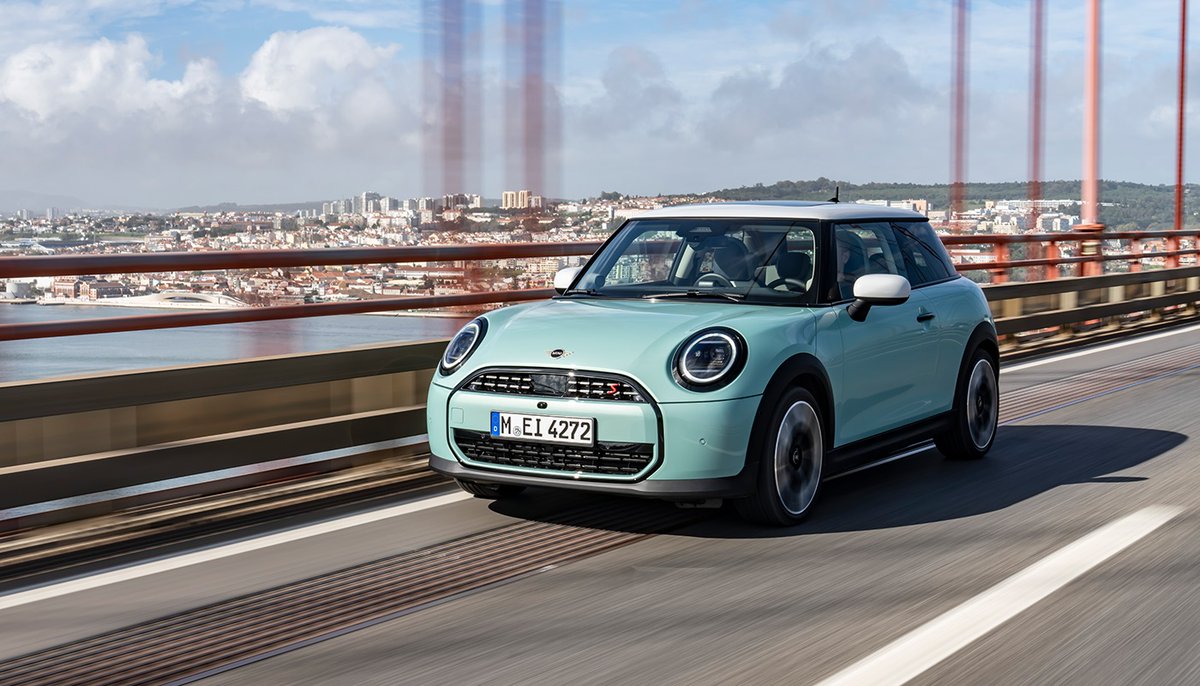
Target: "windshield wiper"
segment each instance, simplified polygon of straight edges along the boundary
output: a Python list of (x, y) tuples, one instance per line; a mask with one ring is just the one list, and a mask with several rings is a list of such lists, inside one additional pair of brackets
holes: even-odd
[(598, 297), (603, 297), (606, 295), (594, 289), (573, 289), (565, 291), (561, 296), (578, 295), (584, 295)]
[(684, 291), (661, 293), (650, 293), (642, 295), (641, 298), (647, 299), (687, 297), (694, 298), (705, 298), (720, 297), (735, 302), (739, 302), (746, 297), (744, 294), (739, 294), (709, 291), (703, 291), (695, 289), (691, 289)]

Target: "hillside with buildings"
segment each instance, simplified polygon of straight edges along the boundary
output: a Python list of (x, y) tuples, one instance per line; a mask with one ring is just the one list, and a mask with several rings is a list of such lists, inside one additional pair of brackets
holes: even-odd
[[(857, 184), (822, 177), (814, 180), (782, 181), (767, 185), (760, 184), (717, 190), (704, 194), (708, 198), (731, 200), (826, 200), (833, 196), (836, 187), (840, 187), (840, 196), (843, 203), (859, 200), (886, 200), (899, 201), (914, 198), (927, 199), (932, 210), (944, 210), (949, 204), (950, 184), (882, 183)], [(1174, 185), (1150, 185), (1119, 181), (1101, 181), (1101, 221), (1113, 228), (1125, 230), (1172, 228), (1174, 215)], [(1029, 195), (1027, 182), (971, 183), (964, 187), (968, 208), (981, 206), (988, 200), (1024, 199)], [(1041, 183), (1041, 198), (1078, 202), (1080, 197), (1080, 181), (1046, 181)], [(1185, 214), (1189, 225), (1200, 222), (1200, 185), (1190, 183), (1186, 188)], [(1078, 209), (1063, 208), (1071, 214), (1078, 214)]]

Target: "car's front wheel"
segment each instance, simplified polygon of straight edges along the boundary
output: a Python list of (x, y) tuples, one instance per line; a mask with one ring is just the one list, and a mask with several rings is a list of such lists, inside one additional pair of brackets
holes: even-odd
[(501, 484), (495, 484), (483, 483), (461, 479), (455, 480), (461, 489), (479, 498), (490, 499), (501, 499), (511, 497), (518, 495), (526, 489), (523, 485)]
[(995, 439), (999, 414), (999, 390), (994, 358), (984, 349), (976, 349), (961, 374), (956, 391), (950, 429), (936, 438), (935, 442), (940, 452), (949, 459), (966, 460), (980, 459), (989, 451)]
[(791, 525), (799, 522), (807, 516), (816, 501), (820, 488), (824, 457), (824, 438), (818, 402), (808, 391), (801, 388), (792, 388), (784, 394), (773, 414), (758, 462), (757, 486), (755, 495), (735, 501), (734, 505), (741, 516), (752, 522), (781, 526)]

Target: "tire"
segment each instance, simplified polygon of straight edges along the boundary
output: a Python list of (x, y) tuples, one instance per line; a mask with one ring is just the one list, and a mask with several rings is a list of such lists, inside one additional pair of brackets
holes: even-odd
[(998, 425), (999, 403), (998, 378), (995, 359), (984, 349), (977, 348), (961, 371), (956, 389), (950, 429), (935, 438), (936, 447), (946, 458), (954, 460), (975, 460), (984, 457), (993, 445)]
[(800, 522), (810, 513), (819, 495), (825, 451), (824, 434), (819, 403), (806, 389), (792, 388), (783, 394), (767, 426), (767, 433), (758, 462), (755, 495), (734, 501), (734, 507), (743, 518), (751, 522), (776, 526), (789, 526)]
[(456, 481), (460, 488), (476, 497), (486, 499), (502, 499), (517, 496), (525, 490), (525, 486), (520, 485), (483, 483), (459, 479)]

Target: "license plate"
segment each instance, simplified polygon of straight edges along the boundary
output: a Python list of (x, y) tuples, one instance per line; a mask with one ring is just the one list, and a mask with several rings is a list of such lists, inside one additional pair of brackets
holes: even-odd
[(538, 415), (530, 415), (492, 411), (490, 435), (497, 438), (509, 438), (545, 442), (592, 446), (595, 440), (595, 419)]

